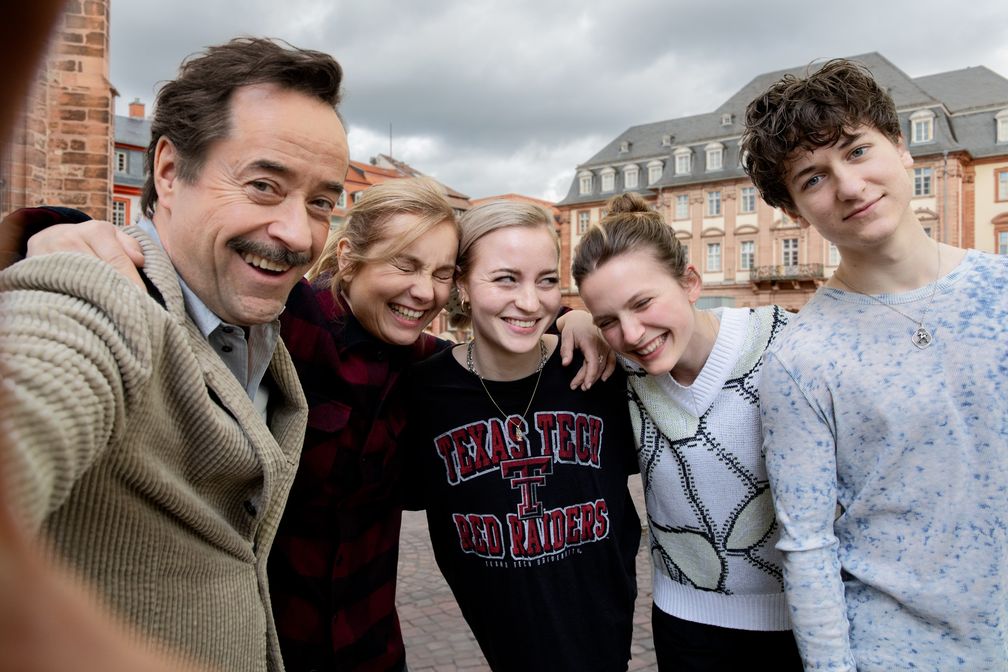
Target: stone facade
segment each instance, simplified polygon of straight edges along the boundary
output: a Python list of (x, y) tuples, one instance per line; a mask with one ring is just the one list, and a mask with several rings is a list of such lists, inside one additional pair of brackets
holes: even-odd
[(114, 91), (109, 81), (109, 0), (69, 0), (53, 34), (48, 50), (25, 104), (23, 115), (15, 127), (11, 143), (0, 159), (0, 216), (20, 207), (48, 204), (60, 204), (82, 209), (98, 219), (109, 219), (112, 193), (111, 168)]

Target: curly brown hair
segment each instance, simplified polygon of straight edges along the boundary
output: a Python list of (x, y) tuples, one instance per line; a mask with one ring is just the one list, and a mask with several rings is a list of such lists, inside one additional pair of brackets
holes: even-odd
[(865, 65), (845, 59), (828, 60), (816, 71), (801, 78), (787, 74), (747, 106), (742, 144), (745, 169), (763, 198), (770, 205), (794, 212), (795, 206), (786, 184), (788, 163), (796, 150), (812, 151), (818, 148), (832, 146), (858, 126), (865, 125), (873, 127), (897, 144), (901, 137), (900, 122), (891, 96), (879, 86)]
[(236, 89), (255, 84), (274, 84), (282, 88), (306, 94), (336, 108), (341, 97), (342, 68), (332, 56), (319, 51), (300, 49), (280, 41), (264, 38), (242, 37), (217, 46), (207, 48), (205, 52), (188, 57), (180, 67), (178, 77), (164, 84), (157, 94), (151, 126), (151, 139), (145, 154), (146, 180), (141, 195), (141, 210), (150, 218), (158, 198), (153, 179), (153, 160), (158, 141), (163, 136), (168, 138), (177, 149), (179, 178), (191, 184), (198, 178), (209, 146), (213, 141), (226, 137), (231, 123), (230, 99)]

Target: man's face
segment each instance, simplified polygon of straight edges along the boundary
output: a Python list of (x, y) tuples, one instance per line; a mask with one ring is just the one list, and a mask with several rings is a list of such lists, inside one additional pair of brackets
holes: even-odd
[(902, 142), (894, 143), (877, 129), (862, 124), (845, 135), (833, 146), (818, 148), (811, 152), (799, 150), (790, 161), (786, 175), (788, 190), (795, 204), (795, 212), (791, 213), (802, 225), (814, 227), (819, 233), (843, 250), (874, 248), (886, 242), (897, 232), (916, 223), (909, 205), (912, 193), (912, 184), (907, 170), (912, 164), (912, 159)]
[(163, 137), (156, 150), (154, 175), (158, 198), (154, 221), (165, 248), (181, 278), (222, 321), (243, 326), (270, 322), (280, 314), (290, 291), (320, 253), (329, 232), (330, 217), (340, 193), (349, 162), (346, 134), (333, 108), (314, 97), (268, 84), (237, 88), (230, 100), (231, 122), (229, 136), (211, 143), (198, 177), (192, 184), (178, 178), (178, 155), (170, 141)]

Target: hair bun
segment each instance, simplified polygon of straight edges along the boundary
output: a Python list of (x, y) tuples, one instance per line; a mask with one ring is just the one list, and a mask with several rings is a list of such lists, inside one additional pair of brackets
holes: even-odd
[(610, 198), (607, 204), (608, 213), (632, 213), (653, 212), (653, 210), (639, 193), (632, 192), (617, 195)]

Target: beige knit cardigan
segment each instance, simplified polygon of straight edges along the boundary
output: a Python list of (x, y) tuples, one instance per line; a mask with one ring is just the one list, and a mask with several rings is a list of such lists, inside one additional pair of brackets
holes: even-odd
[(146, 260), (143, 271), (155, 288), (145, 295), (103, 262), (83, 255), (67, 253), (31, 258), (0, 274), (0, 371), (6, 393), (0, 409), (0, 427), (13, 449), (2, 456), (9, 491), (30, 529), (40, 530), (56, 555), (93, 584), (115, 612), (146, 635), (216, 669), (246, 672), (282, 669), (267, 587), (266, 561), (296, 469), (308, 410), (287, 349), (279, 343), (267, 374), (274, 383), (267, 427), (242, 387), (187, 315), (175, 271), (163, 251), (140, 230), (130, 227), (129, 233), (141, 242)]

